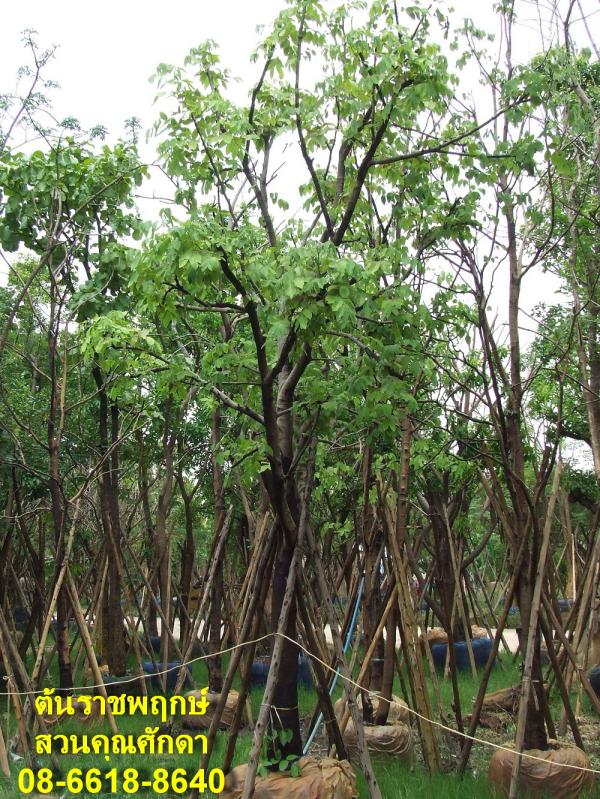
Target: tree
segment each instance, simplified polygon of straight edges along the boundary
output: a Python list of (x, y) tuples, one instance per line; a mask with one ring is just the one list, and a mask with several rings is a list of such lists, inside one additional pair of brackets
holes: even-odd
[[(68, 469), (62, 452), (70, 406), (67, 393), (72, 365), (69, 355), (70, 337), (69, 325), (84, 313), (83, 306), (92, 302), (89, 290), (74, 306), (79, 279), (78, 270), (82, 268), (91, 283), (114, 269), (123, 255), (118, 239), (139, 229), (137, 219), (130, 212), (132, 186), (140, 179), (141, 169), (135, 153), (124, 145), (94, 153), (88, 143), (66, 138), (51, 146), (47, 152), (37, 150), (30, 155), (5, 151), (0, 162), (0, 180), (2, 187), (2, 225), (0, 229), (0, 244), (9, 252), (23, 245), (39, 258), (5, 320), (5, 337), (21, 302), (28, 297), (33, 276), (45, 274), (46, 309), (38, 308), (38, 317), (46, 337), (47, 370), (36, 369), (40, 378), (47, 382), (46, 431), (45, 442), (22, 420), (17, 422), (46, 453), (56, 566), (53, 579), (57, 580), (63, 564), (71, 501), (64, 481)], [(118, 462), (115, 445), (119, 437), (118, 406), (109, 407), (104, 378), (97, 365), (91, 369), (99, 397), (99, 431), (102, 517), (104, 522), (110, 568), (108, 596), (109, 620), (114, 629), (122, 629), (121, 580), (117, 565), (119, 558)], [(69, 610), (67, 587), (63, 583), (58, 594), (57, 616), (58, 650), (61, 688), (72, 687), (67, 621)], [(117, 674), (125, 671), (124, 637), (115, 635), (110, 638), (109, 661)], [(99, 291), (100, 297), (106, 295), (110, 282)]]
[[(451, 181), (456, 174), (445, 155), (449, 147), (471, 135), (468, 124), (445, 115), (454, 84), (441, 50), (431, 42), (429, 13), (415, 5), (408, 10), (405, 27), (395, 6), (375, 1), (367, 8), (352, 3), (329, 13), (320, 3), (300, 0), (281, 12), (256, 52), (260, 75), (245, 107), (228, 98), (229, 73), (221, 67), (212, 42), (191, 50), (183, 68), (161, 65), (157, 72), (160, 89), (176, 102), (176, 112), (163, 112), (157, 125), (164, 165), (176, 188), (175, 197), (187, 214), (181, 223), (174, 211), (165, 211), (166, 232), (154, 236), (131, 262), (130, 288), (137, 299), (140, 318), (158, 318), (178, 348), (172, 371), (183, 384), (198, 386), (202, 400), (240, 419), (249, 434), (274, 518), (271, 629), (277, 630), (294, 554), (310, 517), (312, 436), (336, 421), (346, 401), (354, 424), (366, 424), (392, 436), (416, 406), (411, 384), (423, 374), (422, 337), (448, 320), (434, 316), (421, 299), (421, 272), (430, 246), (464, 227), (469, 218), (429, 177), (436, 168)], [(292, 594), (273, 699), (272, 726), (293, 731), (283, 756), (301, 754), (297, 698), (296, 604)], [(291, 200), (275, 191), (274, 160), (286, 145), (292, 145), (304, 172), (298, 189), (305, 200), (301, 218), (289, 212)], [(227, 334), (217, 343), (206, 315), (219, 317)], [(324, 74), (311, 81), (308, 60), (318, 63)], [(158, 357), (169, 357), (156, 338)]]

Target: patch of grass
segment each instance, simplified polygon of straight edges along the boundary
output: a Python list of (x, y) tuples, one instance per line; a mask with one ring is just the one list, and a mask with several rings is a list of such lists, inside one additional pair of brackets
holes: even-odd
[[(402, 765), (391, 761), (385, 764), (379, 762), (375, 764), (375, 771), (382, 795), (384, 799), (430, 799), (435, 796), (441, 799), (466, 799), (477, 798), (485, 799), (492, 796), (488, 788), (486, 775), (474, 776), (466, 774), (463, 780), (458, 779), (455, 774), (443, 774), (430, 775), (419, 767), (411, 771)], [(359, 795), (361, 799), (368, 799), (368, 794), (366, 783), (363, 776), (359, 772), (358, 777)]]
[[(487, 783), (487, 765), (492, 752), (486, 747), (473, 747), (469, 773), (461, 780), (452, 773), (429, 775), (417, 758), (417, 763), (413, 771), (390, 758), (376, 760), (374, 766), (384, 799), (416, 799), (435, 796), (445, 799), (469, 799), (476, 796), (485, 799), (491, 796)], [(132, 755), (111, 756), (110, 763), (95, 755), (58, 756), (63, 770), (75, 767), (85, 770), (92, 768), (116, 768), (121, 775), (125, 767), (148, 771), (161, 767), (169, 770), (184, 768), (193, 773), (199, 765), (200, 748), (195, 755), (152, 756)], [(520, 663), (507, 654), (492, 671), (487, 690), (493, 691), (519, 683), (521, 678)], [(467, 671), (458, 674), (458, 683), (463, 715), (469, 714), (478, 691), (480, 675), (476, 679)], [(50, 730), (54, 734), (108, 734), (109, 730), (105, 720), (84, 727), (71, 719)], [(124, 734), (140, 735), (146, 726), (157, 726), (156, 719), (137, 716), (132, 718), (118, 717), (119, 730)], [(9, 781), (0, 775), (0, 799), (16, 799), (20, 794), (16, 786), (17, 772), (25, 765), (24, 761), (10, 763), (13, 776)], [(452, 683), (438, 673), (439, 690), (443, 707), (450, 724), (454, 723)], [(299, 686), (298, 700), (301, 717), (305, 720), (311, 716), (316, 706), (316, 693), (311, 689)], [(243, 730), (238, 737), (234, 765), (247, 762), (251, 745), (251, 733)], [(211, 765), (216, 768), (223, 762), (227, 741), (227, 733), (220, 733), (217, 737)], [(258, 714), (263, 695), (263, 687), (256, 687), (249, 693), (254, 721)], [(199, 687), (207, 683), (206, 662), (198, 662), (192, 665), (194, 678)], [(451, 768), (457, 755), (443, 744), (443, 756), (446, 767)], [(427, 680), (432, 706), (437, 716), (437, 706), (431, 675), (427, 675)], [(358, 773), (358, 784), (360, 799), (367, 799), (368, 794), (364, 778)], [(551, 701), (554, 718), (558, 718), (561, 706), (560, 698), (554, 692)], [(582, 712), (597, 721), (588, 699), (584, 695), (581, 708)], [(595, 738), (589, 748), (595, 767), (597, 767), (597, 747)], [(400, 682), (397, 675), (393, 689), (395, 694), (403, 696)], [(155, 799), (153, 791), (139, 793), (140, 799)], [(489, 731), (479, 730), (478, 735), (483, 738), (494, 738)], [(502, 740), (510, 739), (515, 729), (509, 726)], [(333, 698), (337, 699), (344, 692), (339, 682)], [(10, 735), (14, 733), (14, 714), (10, 715)], [(356, 677), (362, 660), (360, 653), (354, 675)], [(40, 758), (40, 765), (49, 766), (48, 759)], [(239, 677), (235, 678), (233, 688), (239, 688)], [(56, 791), (55, 795), (69, 797), (68, 793)], [(228, 656), (223, 661), (223, 670), (227, 668)], [(88, 799), (87, 794), (79, 794), (79, 799)], [(404, 684), (408, 687), (408, 679), (404, 673)], [(124, 797), (122, 792), (113, 796)], [(419, 735), (414, 727), (415, 739)]]

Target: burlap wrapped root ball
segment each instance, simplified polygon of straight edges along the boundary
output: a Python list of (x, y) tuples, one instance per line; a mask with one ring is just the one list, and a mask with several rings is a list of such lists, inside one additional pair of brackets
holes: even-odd
[[(363, 727), (366, 745), (371, 757), (378, 758), (384, 756), (392, 757), (397, 762), (401, 762), (408, 766), (413, 766), (414, 750), (414, 743), (411, 728), (405, 723), (398, 721), (393, 723), (384, 725), (367, 725)], [(349, 719), (343, 737), (349, 759), (352, 764), (358, 767), (360, 763), (360, 754), (357, 734), (352, 719)]]
[[(515, 685), (485, 694), (482, 706), (482, 711), (493, 712), (505, 712), (515, 716), (518, 709), (521, 693), (521, 685)], [(544, 683), (544, 689), (547, 695), (549, 688), (549, 683)]]
[(514, 715), (518, 708), (521, 692), (520, 684), (485, 694), (482, 706), (482, 711), (495, 712), (505, 712)]
[[(208, 729), (210, 725), (216, 707), (221, 694), (211, 692), (207, 692), (205, 696), (208, 703), (208, 707), (206, 713), (202, 715), (192, 715), (186, 714), (182, 716), (182, 726), (187, 729), (197, 730), (198, 729)], [(239, 693), (232, 689), (228, 694), (220, 722), (219, 729), (223, 730), (231, 727), (234, 719), (239, 700)], [(202, 695), (200, 691), (190, 691), (185, 696), (194, 696), (198, 699), (201, 699)]]
[[(445, 630), (441, 627), (433, 627), (427, 631), (426, 636), (430, 646), (438, 644), (448, 644), (448, 636)], [(471, 640), (475, 640), (488, 637), (488, 633), (486, 629), (476, 625), (471, 626)], [(423, 644), (422, 635), (419, 635), (419, 640), (421, 644)]]
[[(410, 724), (411, 716), (408, 706), (405, 701), (396, 695), (392, 695), (386, 723), (393, 723), (401, 721), (406, 724)], [(340, 721), (347, 704), (344, 696), (335, 702), (334, 707), (336, 718)], [(373, 708), (374, 717), (378, 716), (377, 715), (381, 698), (376, 696), (371, 697)], [(362, 713), (362, 695), (357, 696), (357, 704)]]
[[(586, 753), (572, 744), (549, 740), (549, 750), (528, 749), (525, 753), (536, 758), (522, 757), (519, 776), (519, 789), (521, 794), (534, 797), (548, 797), (548, 799), (576, 799), (585, 793), (594, 789), (595, 783), (594, 774), (583, 769), (591, 769), (591, 763)], [(493, 792), (498, 796), (508, 797), (514, 758), (517, 757), (516, 752), (503, 749), (495, 752), (491, 759), (488, 771), (488, 780)], [(513, 743), (504, 744), (508, 749), (513, 749)]]
[[(391, 756), (409, 766), (413, 765), (414, 743), (412, 733), (409, 725), (410, 713), (407, 704), (397, 696), (393, 695), (390, 704), (386, 725), (364, 725), (365, 742), (369, 751), (372, 756)], [(344, 731), (343, 738), (350, 761), (356, 766), (360, 765), (358, 738), (351, 717)], [(347, 704), (344, 696), (334, 704), (334, 711), (337, 718), (340, 722)], [(380, 700), (376, 697), (372, 697), (374, 717), (376, 716)], [(358, 696), (357, 701), (360, 710), (362, 711), (362, 696)]]
[(61, 714), (50, 714), (43, 712), (38, 714), (43, 720), (47, 727), (65, 721), (70, 721), (74, 720), (86, 724), (99, 721), (101, 718), (100, 711), (100, 707), (98, 703), (94, 702), (89, 713), (86, 712), (87, 709), (86, 704), (75, 697), (72, 697), (71, 700), (74, 713), (73, 715), (67, 713), (65, 708), (65, 712)]
[[(444, 629), (440, 627), (434, 627), (426, 632), (426, 636), (427, 640), (431, 646), (437, 644), (448, 644), (448, 636)], [(420, 635), (418, 640), (422, 643), (422, 635)]]
[[(295, 778), (280, 772), (272, 772), (266, 777), (256, 777), (254, 799), (357, 799), (358, 795), (355, 774), (348, 761), (340, 761), (329, 758), (318, 759), (314, 757), (305, 757), (299, 760), (301, 776)], [(247, 763), (233, 769), (226, 778), (224, 791), (219, 795), (221, 799), (241, 799), (247, 768)]]

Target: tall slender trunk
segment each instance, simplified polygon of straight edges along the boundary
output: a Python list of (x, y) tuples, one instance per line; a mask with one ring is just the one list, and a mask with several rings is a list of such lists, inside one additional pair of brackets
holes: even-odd
[[(362, 538), (364, 553), (365, 573), (363, 611), (363, 623), (366, 649), (370, 646), (377, 628), (381, 612), (381, 576), (380, 572), (382, 536), (382, 531), (369, 498), (372, 481), (372, 448), (367, 444), (364, 451), (363, 462), (363, 498), (362, 521)], [(369, 664), (364, 683), (365, 687), (373, 691), (380, 691), (382, 686), (384, 645), (383, 636), (379, 637), (374, 655)], [(368, 723), (374, 723), (373, 708), (368, 692), (363, 692), (362, 699), (364, 720)]]
[[(61, 414), (62, 404), (59, 390), (58, 365), (61, 361), (58, 346), (60, 315), (60, 307), (57, 296), (58, 291), (55, 279), (50, 265), (50, 310), (47, 335), (50, 385), (50, 395), (48, 412), (47, 431), (49, 471), (49, 487), (55, 550), (55, 581), (62, 566), (64, 555), (64, 535), (67, 513), (66, 500), (62, 490), (59, 463), (59, 454), (61, 431)], [(60, 689), (70, 690), (73, 686), (69, 647), (68, 630), (69, 601), (66, 586), (62, 584), (59, 591), (56, 608), (56, 631)]]
[[(218, 405), (213, 411), (211, 436), (214, 507), (214, 536), (218, 536), (222, 529), (225, 519), (225, 503), (224, 478), (222, 466), (219, 461), (219, 448), (221, 437), (221, 412)], [(219, 651), (221, 638), (222, 614), (221, 610), (223, 594), (223, 562), (220, 558), (216, 568), (211, 588), (211, 601), (209, 623), (209, 639), (211, 652)], [(220, 694), (223, 681), (222, 676), (221, 657), (210, 657), (207, 662), (208, 667), (209, 689)]]
[(432, 529), (434, 553), (433, 574), (433, 583), (436, 589), (443, 615), (442, 625), (455, 642), (465, 640), (466, 634), (462, 617), (457, 610), (457, 603), (462, 601), (462, 597), (456, 596), (457, 592), (456, 581), (451, 567), (452, 559), (451, 547), (452, 523), (453, 519), (447, 520), (443, 510), (448, 507), (448, 492), (445, 479), (440, 475), (440, 485), (428, 478), (425, 491), (427, 514)]
[[(505, 216), (508, 234), (508, 257), (510, 270), (508, 320), (509, 324), (510, 378), (506, 418), (506, 435), (510, 472), (507, 476), (510, 486), (512, 500), (514, 540), (520, 542), (524, 536), (529, 539), (525, 558), (521, 562), (516, 588), (521, 618), (520, 642), (524, 650), (529, 634), (536, 569), (540, 544), (537, 533), (537, 526), (530, 517), (525, 476), (525, 463), (522, 434), (522, 412), (523, 390), (521, 374), (520, 334), (519, 325), (519, 305), (522, 275), (522, 269), (517, 250), (517, 237), (513, 206), (510, 200), (505, 204)], [(535, 632), (532, 676), (535, 692), (530, 695), (525, 726), (524, 749), (547, 749), (547, 738), (544, 714), (543, 678), (541, 666), (541, 639), (539, 626)], [(501, 190), (508, 192), (506, 181), (501, 180)], [(517, 558), (517, 547), (513, 547), (512, 558)]]
[[(160, 594), (160, 603), (162, 612), (169, 625), (171, 621), (171, 597), (169, 563), (169, 538), (167, 528), (167, 521), (172, 494), (174, 473), (173, 452), (174, 434), (171, 429), (173, 397), (169, 396), (164, 406), (164, 421), (162, 443), (163, 466), (164, 472), (163, 479), (158, 499), (156, 515), (155, 536), (156, 569)], [(161, 634), (161, 659), (166, 663), (169, 658), (169, 636), (162, 621)]]
[[(151, 575), (151, 582), (155, 595), (159, 594), (156, 577), (153, 571), (152, 553), (155, 540), (155, 535), (150, 506), (150, 494), (145, 446), (143, 433), (140, 429), (137, 435), (137, 439), (139, 451), (139, 462), (138, 483), (141, 499), (147, 545), (146, 549), (148, 553), (147, 560), (148, 569)], [(146, 625), (150, 636), (158, 636), (157, 612), (154, 603), (149, 596), (146, 605)]]
[[(281, 661), (272, 701), (271, 725), (273, 730), (292, 730), (292, 739), (281, 748), (283, 757), (294, 754), (302, 755), (302, 745), (298, 704), (298, 646), (286, 639), (283, 644)], [(277, 529), (278, 546), (273, 571), (271, 614), (271, 628), (273, 632), (277, 629), (294, 549), (286, 540), (283, 530)], [(290, 609), (285, 635), (294, 642), (297, 635), (297, 604), (294, 596)]]
[(95, 366), (92, 371), (98, 389), (99, 405), (98, 411), (99, 451), (103, 461), (101, 469), (99, 486), (101, 518), (105, 541), (108, 564), (107, 577), (102, 600), (102, 652), (107, 661), (110, 673), (117, 676), (125, 674), (127, 666), (127, 657), (123, 613), (121, 605), (122, 593), (121, 563), (122, 559), (121, 543), (122, 535), (120, 520), (119, 497), (119, 465), (117, 448), (119, 417), (117, 404), (109, 405), (109, 399), (106, 392), (104, 376), (99, 367)]
[(180, 619), (181, 641), (185, 642), (190, 632), (187, 612), (190, 604), (190, 596), (192, 587), (196, 549), (195, 549), (192, 504), (192, 496), (187, 490), (183, 473), (182, 459), (180, 457), (180, 464), (176, 476), (178, 487), (183, 502), (186, 536), (181, 552), (181, 602)]
[[(294, 457), (294, 385), (288, 384), (291, 374), (290, 364), (286, 363), (279, 374), (275, 429), (269, 430), (269, 436), (275, 445), (278, 456), (274, 471), (262, 473), (274, 514), (278, 520), (274, 533), (277, 547), (273, 571), (271, 606), (271, 630), (275, 631), (278, 625), (297, 537), (300, 514), (299, 492), (295, 474), (290, 472)], [(295, 642), (297, 635), (297, 607), (294, 595), (290, 606), (282, 649), (281, 662), (274, 689), (271, 725), (273, 732), (282, 729), (292, 731), (291, 740), (280, 747), (283, 757), (302, 754), (297, 684), (299, 650)]]

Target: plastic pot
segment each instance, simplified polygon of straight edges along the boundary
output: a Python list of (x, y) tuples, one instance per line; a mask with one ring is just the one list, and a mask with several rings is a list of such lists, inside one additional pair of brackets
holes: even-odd
[[(476, 666), (480, 668), (485, 666), (493, 646), (493, 641), (489, 638), (479, 638), (471, 641), (472, 650)], [(454, 655), (457, 669), (463, 671), (468, 671), (470, 668), (470, 660), (467, 645), (465, 641), (459, 641), (454, 643)], [(438, 669), (444, 669), (446, 663), (448, 644), (435, 644), (430, 647), (434, 663)]]
[[(256, 659), (252, 664), (250, 674), (250, 684), (254, 686), (261, 686), (266, 684), (271, 662), (271, 657), (262, 657)], [(308, 688), (314, 687), (307, 658), (303, 654), (299, 656), (298, 675), (298, 684), (302, 685)]]
[(590, 671), (588, 675), (589, 680), (592, 687), (597, 696), (600, 698), (600, 665), (598, 665), (593, 667)]
[[(107, 696), (115, 696), (124, 695), (139, 696), (143, 695), (140, 678), (131, 679), (131, 675), (119, 676), (104, 675), (103, 680)], [(94, 694), (99, 695), (99, 689), (95, 687)]]
[[(158, 661), (155, 666), (150, 660), (143, 663), (143, 669), (145, 673), (153, 675), (151, 679), (152, 686), (157, 690), (161, 691), (164, 667), (162, 663)], [(181, 660), (177, 660), (166, 663), (168, 670), (166, 676), (166, 688), (169, 692), (175, 689), (181, 664)], [(188, 665), (187, 673), (184, 685), (191, 685), (191, 670)]]

